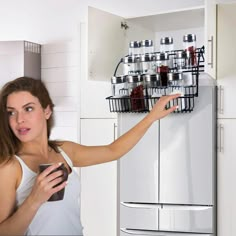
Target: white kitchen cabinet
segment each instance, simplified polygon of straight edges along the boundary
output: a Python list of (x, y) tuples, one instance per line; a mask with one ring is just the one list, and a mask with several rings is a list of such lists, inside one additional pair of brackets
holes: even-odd
[(217, 220), (218, 236), (232, 236), (236, 235), (236, 227), (235, 223), (236, 215), (236, 201), (235, 203), (236, 195), (236, 189), (235, 185), (236, 173), (236, 157), (235, 159), (236, 151), (235, 141), (236, 139), (236, 119), (218, 119), (218, 143), (217, 147), (218, 151), (218, 171), (218, 182), (217, 186), (218, 198), (218, 210), (217, 214), (218, 218)]
[(231, 3), (227, 4), (217, 4), (217, 69), (218, 99), (217, 109), (218, 123), (218, 142), (217, 147), (218, 153), (217, 174), (218, 172), (217, 191), (217, 197), (218, 195), (217, 204), (218, 208), (217, 213), (217, 224), (218, 236), (232, 236), (236, 235), (236, 226), (234, 222), (236, 215), (236, 206), (235, 201), (236, 193), (236, 189), (234, 184), (236, 164), (235, 158), (236, 152), (235, 144), (236, 124), (236, 109), (234, 103), (236, 96), (236, 69), (235, 64), (236, 46), (235, 48), (236, 34), (234, 30), (236, 22), (236, 18), (235, 14), (236, 10), (236, 3)]
[(216, 18), (217, 8), (216, 1), (214, 0), (205, 0), (205, 48), (206, 46), (205, 55), (206, 60), (205, 63), (205, 72), (209, 74), (211, 77), (216, 78)]
[[(109, 111), (109, 107), (108, 102), (105, 98), (110, 95), (111, 89), (110, 81), (101, 81), (89, 80), (87, 70), (88, 66), (87, 59), (88, 58), (87, 51), (87, 44), (88, 46), (87, 37), (87, 27), (86, 23), (81, 23), (80, 26), (80, 88), (79, 86), (80, 92), (80, 118), (116, 118), (116, 114)], [(102, 69), (106, 72), (107, 66)], [(101, 59), (105, 55), (100, 55)], [(93, 63), (97, 63), (95, 60)]]
[[(194, 33), (197, 35), (197, 47), (202, 47), (204, 44), (204, 15), (205, 7), (203, 6), (159, 14), (140, 17), (126, 18), (119, 16), (91, 7), (88, 8), (88, 22), (80, 25), (80, 40), (81, 56), (80, 60), (81, 68), (81, 118), (115, 118), (116, 114), (109, 112), (109, 105), (105, 98), (111, 95), (110, 81), (121, 58), (127, 55), (129, 42), (133, 40), (153, 39), (155, 51), (160, 51), (160, 38), (166, 36), (171, 36), (174, 40), (175, 49), (183, 49), (183, 34)], [(117, 71), (116, 75), (123, 74), (122, 62)]]
[(222, 119), (226, 118), (235, 119), (236, 117), (236, 108), (234, 104), (234, 102), (236, 99), (236, 73), (235, 76), (229, 79), (230, 78), (218, 79), (217, 82), (218, 87), (218, 91), (217, 98), (218, 96), (217, 106), (217, 110), (218, 118)]
[(236, 48), (235, 44), (236, 40), (236, 33), (234, 29), (236, 24), (236, 14), (235, 16), (236, 8), (236, 1), (235, 3), (227, 4), (219, 4), (217, 7), (217, 79), (221, 80), (222, 79), (226, 79), (230, 78), (235, 77), (236, 73), (235, 58), (236, 52)]
[[(203, 46), (204, 42), (204, 6), (200, 7), (184, 10), (154, 15), (124, 19), (123, 17), (114, 15), (91, 7), (88, 8), (88, 78), (91, 80), (98, 80), (109, 81), (114, 72), (117, 65), (121, 58), (128, 54), (128, 45), (130, 41), (135, 40), (151, 39), (153, 40), (156, 52), (160, 50), (160, 38), (164, 36), (171, 36), (174, 40), (175, 49), (183, 49), (183, 35), (190, 33), (197, 33), (197, 47)], [(117, 72), (122, 74), (121, 65)], [(97, 21), (101, 27), (97, 27)]]
[[(81, 168), (81, 213), (82, 223), (84, 227), (84, 236), (104, 235), (115, 236), (117, 231), (116, 221), (117, 223), (117, 162), (113, 161), (108, 163)], [(103, 145), (111, 143), (116, 137), (116, 119), (81, 119), (81, 144), (86, 145)]]

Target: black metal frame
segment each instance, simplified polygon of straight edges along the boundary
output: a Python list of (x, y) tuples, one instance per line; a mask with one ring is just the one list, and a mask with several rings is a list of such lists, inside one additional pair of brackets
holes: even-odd
[[(158, 86), (156, 87), (149, 88), (149, 94), (144, 92), (145, 96), (142, 98), (134, 98), (127, 96), (120, 97), (116, 97), (110, 96), (106, 98), (109, 102), (109, 106), (110, 112), (116, 112), (120, 113), (129, 112), (149, 112), (161, 96), (155, 96), (155, 93), (162, 95), (166, 95), (170, 92), (179, 89), (179, 86), (170, 86), (166, 87)], [(194, 98), (198, 97), (199, 77), (199, 73), (204, 71), (204, 46), (201, 48), (197, 48), (196, 52), (197, 56), (197, 65), (187, 69), (182, 70), (183, 73), (187, 73), (191, 72), (193, 77), (195, 78), (195, 85), (182, 87), (184, 90), (184, 96), (179, 97), (168, 103), (166, 107), (167, 109), (174, 105), (178, 105), (178, 108), (173, 112), (178, 113), (183, 113), (192, 112), (194, 109)], [(178, 72), (176, 65), (172, 68), (170, 68), (170, 72)], [(115, 70), (114, 77), (118, 68), (121, 63), (120, 60)], [(177, 50), (169, 55), (175, 57), (175, 52), (179, 51), (181, 50)]]

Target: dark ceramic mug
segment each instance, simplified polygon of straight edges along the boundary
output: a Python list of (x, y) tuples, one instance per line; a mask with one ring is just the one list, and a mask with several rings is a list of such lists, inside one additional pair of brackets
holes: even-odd
[[(68, 171), (64, 164), (62, 163), (59, 167), (49, 173), (52, 174), (54, 172), (59, 171), (57, 170), (62, 170), (63, 172), (63, 181), (54, 186), (55, 187), (59, 185), (63, 182), (67, 180), (68, 178)], [(49, 201), (56, 201), (63, 200), (64, 196), (65, 188), (64, 188), (59, 191), (53, 194), (48, 200)], [(53, 164), (40, 164), (39, 166), (39, 170), (40, 174), (42, 172)]]

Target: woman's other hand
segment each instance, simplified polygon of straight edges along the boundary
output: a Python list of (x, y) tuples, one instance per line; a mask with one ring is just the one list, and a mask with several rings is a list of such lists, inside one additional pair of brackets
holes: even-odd
[(60, 170), (53, 172), (56, 169), (60, 166), (60, 163), (56, 163), (46, 169), (37, 176), (35, 183), (32, 189), (32, 191), (29, 197), (32, 201), (32, 203), (36, 208), (40, 207), (40, 205), (47, 201), (53, 194), (59, 191), (65, 187), (66, 186), (66, 182), (64, 181), (63, 183), (63, 172), (64, 171)]

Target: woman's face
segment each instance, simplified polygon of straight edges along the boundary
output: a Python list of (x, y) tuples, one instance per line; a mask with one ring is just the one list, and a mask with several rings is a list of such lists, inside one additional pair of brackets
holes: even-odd
[(6, 103), (7, 108), (9, 123), (10, 127), (17, 138), (22, 142), (27, 142), (39, 140), (45, 137), (45, 133), (47, 136), (47, 125), (46, 120), (50, 118), (51, 112), (49, 106), (45, 109), (43, 109), (37, 97), (34, 96), (30, 93), (26, 91), (21, 91), (19, 92), (15, 92), (7, 96), (7, 105)]

